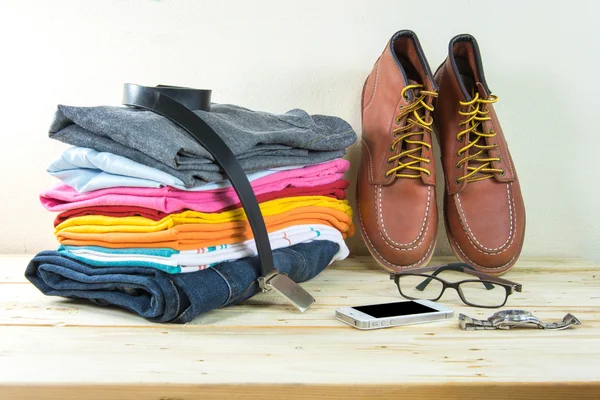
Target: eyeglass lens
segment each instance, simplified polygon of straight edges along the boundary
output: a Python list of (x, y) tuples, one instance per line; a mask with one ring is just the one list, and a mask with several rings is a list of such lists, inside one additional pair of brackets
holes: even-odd
[[(436, 279), (430, 279), (425, 276), (419, 275), (400, 275), (399, 277), (398, 284), (401, 294), (406, 297), (424, 300), (435, 300), (439, 298), (444, 288), (444, 286), (442, 282)], [(427, 280), (429, 282), (424, 284)]]
[[(458, 289), (465, 302), (475, 306), (488, 307), (498, 307), (504, 304), (507, 295), (506, 290), (503, 286), (485, 281), (464, 281), (458, 285)], [(419, 275), (401, 274), (398, 279), (398, 287), (400, 292), (404, 297), (423, 300), (437, 300), (441, 295), (444, 289), (444, 285), (441, 281), (434, 278), (430, 278), (426, 275)], [(463, 279), (467, 276), (461, 274)]]
[(482, 281), (467, 281), (459, 284), (458, 288), (466, 302), (483, 307), (498, 307), (504, 304), (506, 297), (506, 289), (502, 286), (487, 281), (488, 285), (484, 285)]

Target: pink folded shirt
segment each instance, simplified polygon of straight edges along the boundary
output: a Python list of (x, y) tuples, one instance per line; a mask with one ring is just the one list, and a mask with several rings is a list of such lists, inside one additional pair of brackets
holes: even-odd
[[(81, 193), (63, 183), (44, 192), (39, 196), (42, 204), (47, 210), (59, 212), (83, 207), (96, 206), (136, 206), (148, 208), (170, 213), (185, 209), (203, 212), (218, 212), (239, 202), (239, 198), (232, 187), (198, 192), (184, 191), (170, 187), (154, 188), (118, 187)], [(342, 159), (336, 159), (329, 162), (311, 166), (278, 172), (250, 182), (256, 195), (282, 190), (287, 187), (312, 187), (331, 183), (344, 178), (344, 174), (349, 168), (349, 162)]]

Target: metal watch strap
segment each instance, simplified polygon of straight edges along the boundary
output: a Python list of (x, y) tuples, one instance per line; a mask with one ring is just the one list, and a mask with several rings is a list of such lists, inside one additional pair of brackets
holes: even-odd
[(166, 118), (184, 130), (212, 155), (215, 161), (224, 172), (239, 198), (246, 215), (253, 234), (261, 267), (261, 275), (257, 281), (263, 293), (274, 289), (301, 311), (305, 311), (314, 302), (314, 298), (295, 282), (285, 275), (279, 275), (274, 266), (273, 257), (270, 242), (264, 220), (257, 199), (244, 171), (231, 150), (216, 132), (203, 120), (194, 113), (189, 107), (208, 108), (210, 103), (210, 91), (161, 85), (157, 87), (147, 87), (128, 83), (124, 85), (123, 98), (123, 105), (136, 107), (156, 113)]
[(565, 329), (573, 325), (581, 325), (581, 322), (573, 315), (569, 313), (567, 314), (566, 314), (562, 321), (560, 321), (552, 323), (540, 323), (543, 327), (543, 329), (547, 329), (558, 330)]
[(476, 319), (469, 317), (464, 314), (459, 314), (458, 318), (460, 327), (464, 330), (493, 330), (498, 329), (488, 320), (482, 320)]
[[(569, 313), (560, 321), (553, 323), (544, 323), (538, 320), (540, 322), (535, 322), (531, 321), (523, 323), (514, 322), (514, 325), (504, 324), (504, 329), (510, 329), (511, 327), (526, 324), (535, 324), (539, 329), (558, 330), (565, 329), (575, 325), (581, 325), (581, 322), (573, 315)], [(464, 330), (490, 330), (501, 329), (502, 327), (494, 326), (490, 320), (480, 320), (469, 317), (463, 314), (459, 314), (459, 326)]]

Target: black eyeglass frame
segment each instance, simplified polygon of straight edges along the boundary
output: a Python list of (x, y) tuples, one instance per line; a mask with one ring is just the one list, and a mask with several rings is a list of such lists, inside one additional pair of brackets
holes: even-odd
[[(452, 263), (444, 265), (424, 267), (403, 271), (401, 271), (390, 274), (390, 279), (394, 280), (401, 296), (413, 300), (424, 299), (408, 296), (403, 293), (399, 282), (400, 276), (421, 276), (426, 279), (415, 288), (421, 291), (425, 289), (433, 279), (434, 280), (441, 282), (443, 287), (438, 297), (434, 299), (426, 299), (432, 301), (437, 301), (442, 297), (446, 289), (449, 288), (455, 289), (464, 304), (474, 307), (483, 308), (499, 308), (504, 306), (509, 296), (516, 291), (521, 293), (522, 289), (522, 285), (512, 281), (480, 272), (473, 267), (465, 263)], [(462, 292), (459, 287), (462, 283), (474, 283), (481, 283), (489, 290), (493, 289), (495, 285), (502, 286), (506, 292), (504, 300), (502, 304), (495, 306), (487, 306), (476, 304), (466, 300)], [(462, 272), (475, 276), (479, 280), (469, 279), (456, 282), (449, 282), (437, 277), (441, 272), (448, 270)], [(431, 274), (426, 274), (432, 272)]]

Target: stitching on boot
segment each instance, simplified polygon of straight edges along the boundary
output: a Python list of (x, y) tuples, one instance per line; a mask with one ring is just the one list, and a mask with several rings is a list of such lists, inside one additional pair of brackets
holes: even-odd
[(363, 110), (363, 112), (366, 112), (374, 102), (376, 92), (378, 87), (379, 69), (379, 68), (381, 64), (381, 58), (379, 58), (377, 62), (377, 67), (376, 72), (375, 83), (372, 95), (370, 100), (366, 107)]
[[(516, 211), (513, 210), (514, 206), (514, 200), (512, 197), (510, 187), (512, 183), (506, 184), (507, 190), (507, 196), (509, 208), (510, 222), (509, 235), (506, 241), (498, 247), (494, 248), (488, 248), (480, 243), (469, 226), (466, 215), (462, 206), (459, 194), (456, 194), (456, 196), (462, 217), (463, 218), (459, 218), (464, 232), (471, 243), (477, 250), (485, 254), (492, 255), (501, 254), (511, 247), (515, 237)], [(493, 252), (501, 249), (506, 246), (507, 246), (503, 251)], [(478, 247), (488, 251), (489, 252), (481, 251)]]
[[(384, 224), (382, 212), (382, 193), (381, 186), (378, 186), (378, 190), (379, 194), (375, 193), (376, 197), (378, 194), (377, 210), (377, 214), (382, 227), (382, 230), (385, 235), (385, 238), (382, 234), (382, 238), (387, 242), (390, 242), (397, 246), (409, 246), (421, 239), (420, 243), (413, 247), (405, 250), (411, 250), (416, 248), (420, 246), (423, 242), (428, 230), (429, 224), (428, 226), (427, 222), (429, 215), (429, 211), (431, 195), (431, 186), (428, 187), (428, 195), (427, 204), (423, 221), (420, 232), (416, 238), (412, 242), (405, 244), (398, 243), (393, 240), (388, 234)], [(425, 233), (423, 232), (425, 229)]]
[[(407, 266), (404, 266), (391, 263), (384, 258), (375, 248), (373, 244), (366, 233), (360, 211), (360, 204), (361, 203), (357, 202), (358, 213), (359, 217), (359, 221), (361, 228), (364, 233), (363, 237), (366, 239), (369, 245), (370, 249), (374, 251), (383, 263), (391, 267), (404, 269), (413, 267), (417, 266), (425, 260), (431, 254), (435, 241), (431, 243), (424, 257), (415, 263)], [(401, 251), (407, 250), (405, 249), (395, 249)]]
[(460, 252), (470, 264), (483, 270), (496, 270), (503, 269), (509, 266), (513, 263), (520, 253), (520, 252), (514, 255), (513, 258), (506, 263), (498, 267), (485, 267), (478, 264), (474, 262), (467, 256), (466, 255), (455, 240), (453, 240), (454, 243)]

